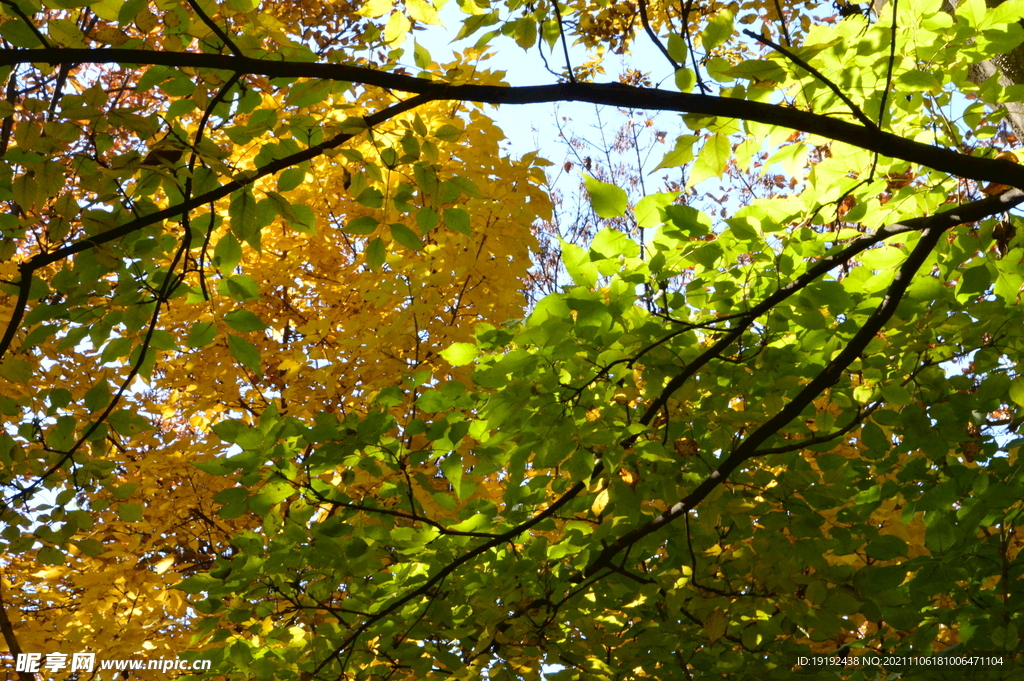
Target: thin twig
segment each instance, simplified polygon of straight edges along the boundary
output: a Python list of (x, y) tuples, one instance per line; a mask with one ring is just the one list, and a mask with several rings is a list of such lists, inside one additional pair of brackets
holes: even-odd
[(195, 0), (186, 0), (206, 26), (210, 28), (225, 45), (237, 56), (244, 56), (240, 48), (234, 42), (229, 35), (206, 14)]
[(779, 16), (783, 36), (787, 46), (792, 46), (792, 43), (787, 24), (780, 1), (778, 0), (773, 0), (777, 12)]
[(879, 129), (877, 125), (851, 100), (842, 92), (838, 86), (819, 71), (804, 60), (789, 50), (765, 37), (746, 29), (742, 33), (779, 52), (792, 62), (810, 73), (824, 84), (849, 107), (854, 116), (870, 129)]
[(650, 39), (668, 60), (674, 70), (678, 71), (682, 67), (671, 56), (668, 50), (659, 38), (650, 25), (647, 7), (647, 0), (639, 0), (639, 10), (642, 26)]
[(46, 37), (35, 25), (16, 3), (11, 0), (0, 0), (0, 3), (10, 8), (13, 13), (18, 17), (23, 20), (34, 35), (45, 48), (53, 48)]
[(689, 17), (693, 4), (694, 0), (685, 0), (685, 4), (681, 3), (681, 16), (683, 33), (690, 57), (698, 88), (702, 94), (706, 94), (710, 90), (704, 83), (697, 61), (689, 28)]
[[(0, 125), (0, 157), (5, 156), (9, 147), (14, 121), (14, 113), (12, 112), (9, 116), (5, 117)], [(5, 99), (13, 107), (17, 100), (17, 68), (13, 66), (8, 79), (6, 95)]]
[(892, 0), (892, 13), (891, 36), (890, 52), (886, 78), (886, 84), (882, 94), (879, 113), (878, 128), (882, 129), (887, 111), (887, 103), (888, 97), (892, 83), (896, 53), (897, 23), (898, 0)]
[(681, 500), (656, 517), (626, 533), (607, 545), (582, 573), (588, 577), (601, 569), (607, 569), (615, 555), (697, 507), (715, 488), (725, 482), (729, 475), (757, 453), (760, 446), (795, 418), (825, 390), (832, 386), (894, 314), (913, 278), (945, 233), (953, 225), (937, 222), (923, 230), (917, 245), (900, 268), (880, 304), (850, 341), (817, 376), (812, 379), (789, 403), (750, 434), (716, 469)]
[(557, 0), (551, 0), (556, 17), (559, 29), (560, 39), (563, 49), (564, 57), (569, 81), (575, 84), (577, 82), (575, 76), (570, 60), (565, 31), (563, 25), (563, 21), (560, 7)]

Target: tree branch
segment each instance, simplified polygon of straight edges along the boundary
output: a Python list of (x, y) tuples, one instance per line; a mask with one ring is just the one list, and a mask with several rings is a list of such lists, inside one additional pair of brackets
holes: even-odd
[[(653, 519), (633, 529), (607, 545), (582, 573), (587, 577), (608, 566), (615, 555), (695, 508), (714, 489), (747, 460), (757, 455), (760, 446), (795, 418), (825, 390), (836, 383), (845, 369), (861, 354), (867, 345), (891, 318), (914, 276), (947, 230), (956, 225), (980, 219), (973, 211), (970, 220), (958, 211), (950, 211), (933, 216), (915, 219), (931, 222), (922, 229), (921, 238), (899, 270), (881, 303), (842, 351), (783, 408), (760, 426), (749, 436), (706, 478), (681, 500)], [(1017, 192), (1015, 205), (1024, 202), (1024, 192)]]
[(224, 30), (211, 19), (195, 0), (186, 0), (189, 5), (196, 13), (206, 26), (210, 28), (231, 52), (237, 56), (244, 56), (241, 50)]
[(648, 11), (647, 0), (639, 0), (638, 7), (642, 25), (649, 38), (662, 53), (670, 63), (674, 71), (678, 71), (681, 67), (672, 57), (665, 46), (654, 31), (650, 24)]
[[(265, 165), (215, 189), (151, 214), (143, 216), (100, 234), (81, 240), (49, 253), (38, 254), (20, 266), (19, 294), (4, 336), (0, 343), (0, 360), (5, 355), (17, 331), (28, 302), (32, 273), (38, 269), (104, 243), (115, 240), (151, 225), (177, 217), (199, 206), (221, 199), (261, 178), (322, 155), (325, 151), (335, 148), (362, 133), (342, 133), (324, 142)], [(427, 97), (415, 96), (364, 118), (367, 129), (429, 101)]]
[[(0, 631), (11, 655), (16, 659), (22, 653), (22, 649), (18, 640), (11, 621), (6, 610), (6, 605), (3, 600), (2, 586), (2, 580), (0, 580)], [(20, 681), (34, 681), (34, 674), (27, 672), (17, 672), (17, 679)]]
[(922, 231), (934, 227), (947, 230), (957, 225), (977, 221), (1008, 210), (1024, 202), (1024, 190), (1014, 189), (992, 197), (959, 206), (954, 209), (931, 216), (918, 217), (883, 227), (870, 234), (857, 237), (840, 251), (819, 260), (803, 274), (747, 311), (738, 315), (739, 320), (735, 327), (673, 377), (658, 396), (651, 403), (639, 421), (647, 425), (666, 403), (672, 394), (709, 361), (718, 356), (730, 345), (759, 317), (822, 275), (870, 247), (888, 238), (913, 231)]
[(837, 85), (814, 67), (789, 50), (763, 36), (757, 34), (749, 30), (743, 30), (744, 34), (782, 54), (793, 63), (807, 71), (824, 84), (838, 97), (845, 103), (855, 117), (870, 129), (875, 130), (879, 128), (856, 104), (845, 95)]
[(464, 564), (495, 547), (513, 540), (523, 532), (530, 529), (545, 519), (550, 517), (587, 486), (580, 482), (545, 509), (526, 521), (471, 550), (447, 564), (420, 586), (394, 601), (374, 614), (361, 624), (333, 650), (331, 654), (315, 667), (312, 673), (316, 675), (327, 665), (334, 661), (372, 625), (388, 616), (407, 603), (426, 594), (435, 586)]
[(673, 92), (655, 88), (639, 88), (616, 83), (605, 84), (577, 83), (514, 87), (483, 85), (457, 85), (344, 64), (273, 61), (234, 56), (128, 49), (43, 48), (0, 50), (0, 66), (24, 63), (110, 63), (199, 68), (261, 75), (271, 78), (317, 78), (358, 83), (423, 95), (430, 101), (465, 101), (494, 104), (520, 104), (576, 101), (626, 108), (681, 112), (753, 121), (809, 133), (969, 179), (999, 183), (1024, 189), (1024, 167), (1007, 161), (968, 156), (949, 150), (909, 140), (897, 135), (785, 106), (722, 97)]

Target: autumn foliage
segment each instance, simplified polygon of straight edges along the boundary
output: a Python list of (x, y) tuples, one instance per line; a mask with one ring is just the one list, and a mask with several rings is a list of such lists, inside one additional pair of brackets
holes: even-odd
[[(859, 10), (806, 3), (531, 2), (253, 2), (249, 0), (0, 0), (0, 415), (0, 662), (11, 679), (34, 681), (33, 672), (14, 668), (18, 654), (93, 652), (100, 658), (211, 659), (214, 679), (477, 679), (776, 678), (833, 673), (797, 665), (800, 656), (914, 655), (937, 677), (964, 678), (944, 661), (975, 650), (1000, 657), (979, 678), (1016, 678), (1023, 566), (1016, 528), (1024, 490), (1020, 453), (1023, 254), (1017, 227), (1024, 182), (1012, 117), (1021, 85), (977, 70), (1024, 42), (1024, 4), (914, 0)], [(494, 107), (576, 101), (604, 107), (610, 142), (560, 118), (561, 144), (508, 148)], [(525, 50), (541, 53), (546, 68), (529, 87), (502, 69)], [(425, 36), (445, 35), (457, 51), (442, 60), (424, 47)], [(858, 678), (883, 678), (902, 669), (889, 663), (846, 670)], [(84, 679), (65, 668), (37, 678)], [(139, 670), (137, 678), (187, 677)]]

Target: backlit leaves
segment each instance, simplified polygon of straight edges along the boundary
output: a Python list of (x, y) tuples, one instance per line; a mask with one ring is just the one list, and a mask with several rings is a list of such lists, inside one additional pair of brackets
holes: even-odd
[[(214, 661), (214, 676), (229, 678), (791, 678), (794, 656), (847, 650), (928, 655), (950, 648), (1011, 652), (1018, 646), (1020, 466), (1021, 247), (1012, 185), (1021, 179), (1011, 154), (1013, 87), (966, 69), (1019, 43), (1019, 4), (900, 2), (891, 75), (889, 20), (793, 3), (674, 8), (655, 3), (495, 3), (473, 0), (443, 10), (465, 42), (451, 58), (432, 48), (442, 28), (439, 2), (157, 4), (136, 1), (7, 7), (0, 32), (16, 48), (57, 47), (36, 59), (10, 50), (0, 119), (0, 279), (5, 315), (0, 394), (5, 609), (23, 651), (96, 650), (102, 658), (197, 656)], [(552, 167), (554, 150), (505, 149), (493, 110), (473, 98), (505, 103), (533, 98), (611, 102), (629, 121), (620, 134), (560, 118), (573, 155)], [(517, 67), (509, 82), (557, 83), (529, 91), (506, 86), (506, 51)], [(58, 47), (82, 47), (110, 62), (68, 58)], [(875, 121), (884, 102), (883, 136), (855, 112)], [(648, 88), (672, 83), (689, 97)], [(613, 75), (609, 51), (627, 62)]]
[(611, 184), (600, 181), (588, 175), (583, 175), (583, 180), (590, 198), (592, 208), (599, 217), (606, 218), (621, 217), (625, 211), (627, 203), (627, 196), (624, 190)]

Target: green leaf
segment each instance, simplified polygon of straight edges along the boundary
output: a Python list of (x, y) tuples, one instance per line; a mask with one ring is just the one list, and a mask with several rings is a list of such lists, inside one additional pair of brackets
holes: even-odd
[(434, 208), (427, 206), (419, 209), (416, 214), (416, 219), (417, 225), (422, 233), (427, 233), (436, 227), (440, 222), (440, 217)]
[(413, 51), (414, 55), (414, 61), (417, 67), (423, 69), (428, 69), (432, 60), (429, 51), (416, 41), (414, 39), (414, 47)]
[(1011, 381), (1008, 393), (1010, 398), (1018, 405), (1024, 407), (1024, 376), (1018, 376)]
[(208, 345), (213, 342), (216, 337), (216, 325), (212, 322), (196, 322), (191, 326), (186, 338), (186, 346), (194, 348), (200, 348)]
[(251, 189), (247, 187), (232, 194), (229, 206), (230, 227), (233, 233), (241, 240), (249, 244), (256, 250), (260, 250), (260, 233), (257, 221), (257, 203)]
[(213, 496), (214, 500), (220, 504), (227, 505), (246, 500), (249, 496), (249, 489), (242, 487), (232, 487), (222, 490)]
[(64, 564), (66, 560), (66, 556), (64, 552), (56, 548), (48, 546), (44, 546), (38, 550), (37, 559), (42, 565), (48, 565), (55, 566)]
[(118, 516), (122, 521), (129, 522), (141, 522), (144, 518), (144, 511), (142, 506), (134, 503), (119, 503), (117, 510)]
[(596, 286), (599, 276), (598, 266), (592, 261), (587, 250), (560, 239), (562, 263), (566, 271), (577, 285), (592, 287)]
[(525, 17), (520, 19), (516, 22), (513, 34), (517, 45), (524, 49), (529, 49), (536, 43), (537, 35), (537, 30), (536, 21), (531, 17)]
[(0, 376), (11, 382), (22, 384), (27, 384), (31, 382), (33, 374), (32, 365), (27, 361), (8, 356), (0, 364)]
[(224, 295), (228, 295), (238, 301), (244, 301), (258, 298), (258, 287), (255, 281), (247, 275), (233, 275), (218, 283), (218, 291)]
[(697, 159), (687, 180), (687, 187), (693, 187), (707, 179), (721, 177), (731, 158), (732, 148), (729, 137), (721, 133), (715, 133), (705, 142), (698, 155)]
[(942, 90), (942, 84), (937, 77), (930, 73), (915, 69), (901, 73), (897, 78), (897, 82), (904, 90), (911, 91), (927, 91), (936, 94)]
[(659, 165), (653, 169), (656, 170), (663, 168), (678, 167), (686, 164), (694, 158), (693, 145), (700, 138), (695, 135), (684, 135), (677, 138), (674, 149), (665, 155)]
[(868, 556), (877, 560), (890, 560), (907, 555), (907, 543), (902, 539), (893, 535), (882, 535), (869, 543), (865, 550)]
[(348, 558), (353, 559), (359, 558), (367, 552), (369, 546), (365, 540), (359, 537), (355, 537), (347, 542), (345, 548), (345, 553)]
[(189, 577), (178, 583), (175, 588), (186, 593), (195, 594), (206, 591), (220, 584), (220, 580), (213, 577), (209, 574), (201, 573)]
[(390, 225), (391, 234), (394, 240), (407, 248), (418, 251), (423, 249), (423, 244), (420, 238), (415, 232), (405, 225), (399, 223), (395, 223)]
[(261, 331), (269, 327), (256, 315), (248, 310), (240, 309), (226, 313), (224, 319), (228, 326), (239, 332), (246, 332)]
[(365, 255), (365, 262), (370, 269), (376, 271), (384, 264), (387, 252), (385, 244), (381, 238), (377, 237), (369, 242), (366, 248)]
[(709, 51), (725, 43), (733, 35), (733, 14), (728, 10), (724, 10), (711, 19), (701, 37), (701, 41), (705, 50)]
[(623, 256), (631, 258), (639, 256), (640, 246), (634, 240), (617, 230), (607, 227), (598, 232), (590, 246), (591, 260), (616, 258)]
[(736, 78), (743, 78), (757, 82), (766, 81), (786, 81), (786, 72), (777, 62), (767, 60), (755, 59), (741, 62), (732, 67), (729, 71), (729, 75)]
[(462, 366), (470, 363), (479, 355), (479, 349), (474, 343), (457, 342), (439, 353), (447, 362), (453, 366)]
[(691, 93), (697, 82), (695, 72), (691, 69), (687, 68), (679, 68), (674, 75), (674, 82), (678, 90), (682, 93)]
[(628, 199), (625, 191), (614, 185), (602, 182), (588, 175), (583, 174), (583, 180), (590, 198), (590, 202), (593, 209), (598, 216), (604, 218), (622, 217), (625, 213)]
[(16, 47), (29, 48), (34, 48), (42, 46), (35, 33), (26, 23), (19, 18), (7, 21), (0, 25), (0, 36), (7, 39), (10, 43)]
[(942, 518), (935, 522), (929, 525), (926, 532), (925, 545), (929, 550), (935, 553), (943, 553), (953, 548), (957, 545), (957, 538), (955, 528), (948, 520)]
[(295, 222), (289, 221), (289, 227), (298, 232), (313, 235), (317, 234), (315, 214), (310, 206), (302, 205), (296, 205), (292, 204), (291, 209), (295, 216)]
[(356, 235), (369, 235), (376, 231), (380, 223), (376, 217), (370, 216), (364, 216), (350, 220), (346, 225), (345, 230), (348, 234)]
[(122, 435), (129, 436), (148, 431), (153, 429), (153, 425), (148, 420), (141, 416), (125, 409), (119, 409), (111, 414), (107, 419), (107, 423), (117, 432)]
[(135, 21), (136, 16), (147, 6), (149, 0), (127, 0), (118, 12), (118, 24), (121, 29)]
[(229, 333), (227, 341), (229, 349), (233, 357), (243, 366), (259, 376), (262, 375), (261, 357), (258, 349), (246, 339), (230, 334)]
[(459, 128), (450, 124), (444, 124), (437, 129), (434, 133), (434, 136), (444, 141), (451, 142), (457, 141), (461, 136), (463, 131)]
[(461, 208), (448, 208), (443, 211), (445, 225), (450, 229), (467, 235), (471, 235), (470, 216), (468, 212)]
[(84, 399), (84, 403), (87, 409), (91, 412), (96, 412), (106, 407), (109, 403), (112, 395), (110, 387), (107, 381), (103, 379), (87, 392)]
[(230, 274), (239, 263), (242, 257), (242, 250), (240, 244), (233, 233), (225, 233), (218, 241), (214, 250), (214, 263), (221, 272)]
[(440, 467), (443, 473), (451, 485), (456, 496), (462, 499), (462, 487), (463, 467), (461, 457), (458, 453), (454, 452), (441, 459)]
[(285, 169), (278, 178), (278, 192), (287, 192), (298, 188), (305, 182), (306, 172), (304, 169), (296, 167)]
[(993, 26), (1012, 23), (1024, 19), (1024, 0), (1007, 0), (994, 7), (989, 8), (985, 19)]
[(90, 557), (96, 557), (101, 555), (106, 552), (106, 547), (100, 542), (91, 538), (86, 538), (82, 539), (73, 540), (73, 544), (84, 554)]
[(645, 197), (638, 202), (635, 208), (635, 215), (637, 222), (641, 227), (650, 228), (656, 227), (663, 222), (662, 214), (665, 207), (673, 204), (680, 194), (673, 192), (667, 192), (650, 195)]
[(686, 63), (688, 55), (688, 50), (686, 42), (682, 36), (675, 34), (669, 34), (667, 42), (667, 49), (670, 57), (677, 63), (682, 65)]
[(383, 206), (384, 200), (384, 195), (380, 190), (374, 187), (369, 187), (362, 191), (356, 199), (357, 202), (365, 206), (372, 208), (379, 208)]
[(956, 13), (957, 17), (964, 19), (974, 28), (980, 28), (984, 21), (988, 10), (985, 0), (963, 0), (956, 8)]
[(758, 240), (760, 236), (755, 228), (751, 224), (751, 218), (731, 218), (724, 221), (729, 225), (731, 233), (737, 238), (744, 241), (749, 241)]

